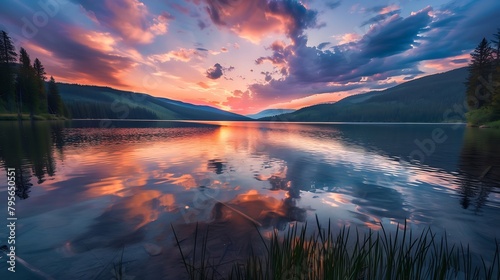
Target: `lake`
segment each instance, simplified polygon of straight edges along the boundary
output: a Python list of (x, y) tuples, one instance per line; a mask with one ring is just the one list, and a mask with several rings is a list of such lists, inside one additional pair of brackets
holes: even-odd
[[(255, 229), (243, 221), (253, 219), (265, 235), (275, 229), (282, 231), (295, 222), (315, 225), (316, 215), (323, 225), (330, 220), (334, 228), (346, 226), (364, 231), (385, 229), (391, 231), (406, 221), (409, 228), (419, 232), (429, 227), (440, 236), (446, 234), (450, 242), (468, 244), (472, 252), (489, 257), (495, 238), (500, 238), (500, 131), (465, 127), (461, 124), (374, 124), (330, 123), (307, 124), (297, 123), (221, 122), (107, 121), (87, 121), (18, 123), (14, 122), (0, 122), (0, 161), (4, 171), (0, 175), (1, 206), (7, 203), (7, 168), (14, 168), (16, 172), (16, 255), (33, 267), (56, 279), (111, 279), (112, 264), (122, 257), (128, 274), (142, 279), (171, 276), (184, 269), (178, 259), (171, 224), (182, 238), (191, 232), (196, 222), (212, 225), (217, 237), (213, 245), (215, 255), (223, 246), (225, 256), (238, 255)], [(36, 279), (36, 275), (18, 262), (16, 279)], [(0, 245), (4, 245), (9, 233), (2, 225)], [(0, 277), (6, 273), (6, 263), (2, 260)], [(162, 250), (159, 255), (146, 250), (145, 247)], [(4, 206), (0, 210), (3, 218), (8, 216)]]

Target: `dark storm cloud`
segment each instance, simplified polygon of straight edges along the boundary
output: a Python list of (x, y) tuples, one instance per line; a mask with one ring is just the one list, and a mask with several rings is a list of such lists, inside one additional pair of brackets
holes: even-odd
[(365, 26), (365, 25), (377, 23), (386, 19), (394, 15), (399, 14), (400, 14), (401, 10), (398, 9), (398, 10), (389, 11), (389, 12), (377, 15), (365, 21), (361, 24), (361, 27)]
[(214, 24), (221, 27), (225, 27), (230, 29), (245, 37), (257, 36), (267, 32), (271, 32), (279, 28), (292, 39), (294, 39), (303, 34), (304, 29), (311, 28), (318, 28), (322, 26), (317, 24), (317, 12), (306, 8), (301, 2), (294, 0), (258, 0), (252, 1), (230, 0), (204, 0), (207, 5), (206, 10)]
[(272, 14), (279, 15), (292, 20), (292, 24), (287, 24), (287, 30), (288, 34), (292, 39), (302, 34), (304, 29), (315, 27), (317, 27), (317, 12), (312, 10), (307, 9), (306, 7), (299, 2), (292, 0), (286, 1), (273, 1), (269, 2), (268, 7)]
[(361, 47), (364, 53), (368, 57), (384, 57), (403, 52), (412, 48), (412, 46), (418, 38), (418, 34), (422, 32), (431, 21), (431, 18), (428, 13), (433, 9), (429, 7), (413, 15), (406, 18), (399, 17), (395, 17), (388, 21), (378, 26), (373, 28), (365, 35), (361, 41)]
[(449, 62), (451, 62), (455, 64), (459, 64), (466, 63), (470, 60), (468, 59), (454, 59)]
[(273, 79), (270, 72), (266, 71), (267, 72), (261, 72), (261, 74), (265, 76), (265, 81), (268, 82), (269, 82)]
[(460, 6), (456, 3), (448, 6), (437, 14), (437, 18), (430, 26), (429, 31), (424, 34), (421, 39), (422, 45), (409, 53), (408, 60), (415, 62), (424, 60), (439, 59), (470, 53), (472, 49), (476, 47), (483, 37), (489, 37), (496, 32), (499, 25), (497, 24), (500, 11), (500, 1), (487, 0), (485, 1), (472, 1)]
[(212, 79), (216, 79), (220, 78), (223, 74), (223, 67), (218, 63), (217, 62), (214, 66), (206, 71), (206, 77)]
[[(303, 36), (297, 37), (295, 44), (287, 45), (281, 42), (275, 42), (269, 48), (272, 52), (271, 56), (257, 58), (256, 63), (270, 62), (277, 67), (287, 67), (288, 76), (282, 79), (272, 81), (264, 85), (254, 84), (249, 87), (260, 98), (301, 97), (314, 93), (321, 93), (350, 90), (363, 87), (374, 88), (382, 88), (394, 85), (383, 81), (393, 76), (420, 74), (417, 63), (406, 59), (401, 54), (415, 46), (431, 20), (429, 13), (431, 9), (427, 8), (404, 18), (397, 15), (371, 29), (358, 41), (336, 46), (325, 50), (323, 46), (313, 47), (307, 46), (307, 39)], [(364, 82), (361, 81), (364, 76)]]
[(332, 44), (329, 42), (325, 42), (321, 43), (316, 47), (321, 50), (325, 48), (326, 46)]

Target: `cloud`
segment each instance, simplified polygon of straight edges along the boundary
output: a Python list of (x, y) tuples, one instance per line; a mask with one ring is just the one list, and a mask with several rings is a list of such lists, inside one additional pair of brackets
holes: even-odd
[(466, 54), (476, 47), (483, 37), (487, 37), (491, 34), (496, 33), (497, 26), (490, 23), (497, 22), (498, 15), (500, 12), (500, 1), (472, 1), (462, 5), (458, 2), (454, 2), (440, 10), (434, 12), (433, 17), (433, 22), (429, 25), (429, 29), (421, 38), (421, 45), (417, 48), (411, 50), (408, 54), (408, 59), (415, 62), (418, 61), (440, 59)]
[(197, 25), (201, 30), (203, 30), (209, 26), (203, 21), (201, 20), (198, 20)]
[(328, 49), (307, 46), (307, 39), (299, 36), (295, 43), (288, 45), (280, 41), (275, 42), (268, 48), (273, 53), (266, 57), (261, 57), (256, 60), (257, 64), (268, 62), (276, 67), (286, 69), (286, 75), (280, 79), (274, 79), (265, 84), (253, 84), (248, 87), (254, 94), (254, 99), (264, 99), (285, 100), (289, 98), (300, 98), (315, 93), (322, 93), (367, 88), (385, 88), (391, 85), (385, 81), (388, 77), (403, 75), (420, 74), (416, 63), (406, 59), (402, 54), (412, 48), (431, 21), (429, 14), (432, 9), (426, 8), (405, 18), (396, 15), (372, 28), (362, 37), (351, 40)]
[(270, 72), (266, 71), (267, 72), (261, 72), (261, 74), (265, 76), (265, 81), (268, 82), (269, 82), (273, 79)]
[[(94, 34), (94, 36), (84, 36), (87, 31), (78, 27), (61, 24), (55, 22), (47, 27), (46, 32), (52, 34), (52, 36), (37, 36), (35, 45), (50, 52), (52, 59), (59, 61), (59, 66), (52, 68), (46, 70), (56, 76), (63, 77), (67, 80), (79, 81), (86, 80), (87, 83), (112, 85), (117, 86), (127, 86), (120, 78), (121, 74), (132, 68), (136, 62), (131, 58), (117, 54), (113, 54), (112, 48), (114, 41), (106, 33), (98, 34)], [(101, 40), (101, 45), (97, 44), (95, 40)]]
[(203, 82), (198, 82), (197, 85), (198, 85), (204, 89), (206, 89), (210, 88), (210, 86)]
[(380, 22), (394, 15), (396, 15), (400, 14), (401, 10), (397, 9), (399, 10), (395, 10), (389, 11), (385, 13), (379, 14), (361, 23), (363, 24), (359, 25), (362, 27), (369, 24), (372, 24)]
[(249, 104), (253, 104), (257, 105), (254, 100), (250, 91), (248, 90), (244, 91), (240, 90), (234, 90), (231, 96), (227, 97), (226, 101), (222, 102), (222, 105), (227, 106), (229, 106), (233, 112), (245, 111), (246, 109), (250, 109), (254, 107), (249, 107)]
[(223, 67), (218, 63), (217, 63), (213, 66), (215, 67), (209, 68), (206, 72), (206, 77), (212, 79), (216, 79), (220, 78), (223, 74)]
[(204, 0), (207, 5), (206, 10), (212, 21), (216, 25), (222, 28), (227, 28), (237, 33), (240, 37), (245, 38), (253, 42), (259, 42), (264, 34), (275, 33), (283, 33), (292, 38), (295, 38), (302, 34), (303, 30), (307, 28), (319, 27), (316, 21), (317, 12), (307, 8), (300, 2), (293, 0), (283, 0), (279, 1), (275, 0), (270, 1), (266, 0), (244, 1), (210, 0)]
[[(470, 52), (484, 36), (495, 33), (496, 27), (491, 25), (500, 10), (500, 3), (488, 5), (476, 1), (461, 5), (457, 5), (436, 10), (430, 7), (412, 13), (404, 18), (399, 12), (373, 24), (364, 35), (357, 35), (327, 49), (325, 44), (321, 44), (316, 47), (307, 45), (307, 37), (299, 36), (291, 45), (277, 40), (267, 48), (272, 54), (257, 58), (256, 64), (271, 63), (275, 68), (287, 70), (283, 77), (249, 85), (254, 102), (263, 102), (268, 99), (276, 102), (302, 98), (318, 93), (343, 92), (370, 89), (383, 89), (405, 80), (413, 79), (424, 73), (419, 67), (444, 71), (465, 65)], [(395, 6), (372, 7), (370, 12), (386, 14), (399, 9)]]
[(342, 1), (338, 0), (336, 1), (329, 1), (325, 3), (327, 7), (333, 10), (334, 9), (335, 9), (340, 6)]
[(469, 61), (470, 60), (466, 58), (462, 58), (460, 59), (454, 59), (450, 60), (451, 63), (458, 64), (468, 63)]
[(321, 50), (325, 48), (327, 46), (331, 44), (330, 42), (325, 42), (321, 43), (316, 47)]
[(93, 20), (97, 20), (99, 24), (105, 26), (118, 34), (128, 42), (143, 44), (152, 42), (155, 36), (167, 33), (168, 20), (174, 18), (165, 12), (156, 17), (152, 16), (145, 4), (137, 0), (124, 0), (119, 2), (111, 0), (98, 1), (86, 0), (81, 1), (73, 1), (74, 3), (82, 6)]
[(433, 10), (430, 6), (418, 12), (413, 14), (406, 18), (403, 18), (396, 14), (394, 15), (388, 20), (378, 25), (371, 28), (363, 38), (360, 43), (364, 53), (368, 57), (384, 57), (396, 54), (411, 49), (418, 38), (418, 36), (428, 25), (431, 21), (431, 17), (428, 13)]
[(150, 59), (161, 62), (166, 62), (172, 60), (174, 60), (186, 62), (190, 61), (193, 59), (200, 59), (206, 57), (205, 51), (206, 53), (208, 50), (202, 48), (190, 49), (181, 48), (177, 50), (173, 50), (163, 54), (159, 54), (150, 56)]
[(338, 40), (340, 40), (339, 41), (338, 45), (342, 45), (357, 41), (362, 37), (360, 34), (356, 33), (347, 33), (342, 35), (336, 36), (333, 37)]

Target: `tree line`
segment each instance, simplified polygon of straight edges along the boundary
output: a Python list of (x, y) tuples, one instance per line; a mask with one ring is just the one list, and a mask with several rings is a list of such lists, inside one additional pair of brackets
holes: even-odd
[(35, 115), (42, 114), (51, 114), (63, 117), (69, 117), (69, 114), (62, 100), (56, 83), (52, 75), (48, 82), (45, 69), (40, 60), (36, 57), (33, 64), (27, 51), (21, 46), (18, 54), (11, 39), (6, 31), (2, 30), (0, 32), (0, 112), (9, 113), (16, 113), (20, 116), (25, 113), (29, 113), (31, 120)]
[(469, 109), (467, 117), (470, 124), (478, 125), (500, 120), (500, 27), (497, 32), (489, 42), (485, 37), (481, 41), (471, 54), (471, 61), (468, 68), (469, 74), (466, 84), (467, 88), (466, 93), (467, 102)]

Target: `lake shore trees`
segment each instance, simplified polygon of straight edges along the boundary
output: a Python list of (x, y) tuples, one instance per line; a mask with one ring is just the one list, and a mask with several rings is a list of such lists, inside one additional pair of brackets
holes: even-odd
[(493, 127), (500, 127), (500, 28), (493, 36), (493, 40), (489, 41), (484, 37), (471, 54), (471, 61), (469, 65), (469, 76), (466, 83), (467, 88), (466, 93), (467, 101), (469, 108), (467, 115), (467, 120), (470, 126), (479, 126), (483, 125)]
[(45, 119), (44, 115), (53, 118), (62, 118), (69, 117), (68, 111), (65, 106), (58, 92), (57, 86), (53, 76), (47, 84), (45, 68), (41, 61), (36, 57), (32, 64), (31, 58), (27, 51), (21, 46), (17, 54), (14, 44), (6, 31), (0, 30), (0, 115), (10, 118), (17, 113), (17, 118), (22, 119), (24, 114), (29, 114), (29, 119)]

